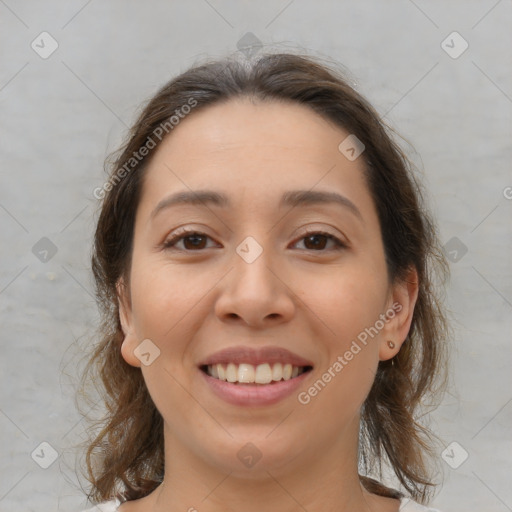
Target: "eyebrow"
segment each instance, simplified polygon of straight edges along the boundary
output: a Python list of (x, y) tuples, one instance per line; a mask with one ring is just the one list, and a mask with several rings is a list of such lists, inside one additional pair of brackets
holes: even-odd
[[(363, 217), (360, 211), (353, 202), (346, 197), (336, 192), (324, 191), (300, 190), (292, 190), (284, 193), (280, 200), (279, 207), (288, 206), (305, 206), (321, 204), (337, 204), (347, 209), (364, 222)], [(167, 209), (174, 206), (185, 205), (205, 205), (209, 204), (220, 207), (227, 207), (231, 206), (231, 202), (225, 194), (211, 190), (199, 190), (195, 191), (184, 191), (175, 193), (167, 197), (160, 201), (152, 212), (150, 218), (152, 219), (163, 210)]]

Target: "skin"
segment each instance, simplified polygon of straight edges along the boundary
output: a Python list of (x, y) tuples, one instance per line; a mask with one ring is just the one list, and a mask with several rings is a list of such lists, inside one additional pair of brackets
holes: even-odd
[[(358, 482), (357, 463), (359, 412), (373, 382), (378, 362), (396, 356), (409, 330), (418, 290), (416, 273), (412, 269), (406, 282), (389, 282), (376, 209), (363, 176), (363, 158), (349, 161), (337, 148), (349, 134), (301, 105), (238, 99), (197, 111), (182, 120), (155, 152), (149, 164), (136, 217), (132, 263), (128, 282), (119, 281), (120, 313), (125, 338), (121, 350), (125, 361), (141, 370), (154, 403), (164, 418), (165, 458), (165, 481), (147, 497), (122, 504), (120, 512), (231, 511), (261, 512), (322, 511), (398, 511), (399, 501), (368, 494)], [(313, 362), (314, 368), (299, 391), (307, 390), (349, 347), (358, 334), (378, 320), (397, 300), (402, 308), (356, 356), (306, 405), (299, 404), (296, 393), (271, 406), (247, 407), (229, 404), (214, 395), (200, 374), (197, 365), (212, 353), (233, 345), (282, 346)], [(277, 208), (282, 193), (293, 189), (335, 191), (354, 202), (361, 214), (362, 220), (342, 206), (327, 204)], [(151, 213), (159, 202), (172, 192), (209, 189), (225, 193), (233, 203), (231, 207), (184, 205), (164, 209), (152, 219)], [(197, 250), (190, 239), (178, 241), (174, 251), (162, 246), (180, 226), (207, 234)], [(264, 250), (253, 263), (246, 263), (235, 250), (247, 236), (252, 236)], [(149, 339), (162, 351), (150, 366), (142, 365), (133, 352), (144, 339)], [(263, 456), (251, 469), (243, 466), (236, 454), (247, 442), (253, 443)], [(305, 229), (330, 232), (348, 246), (337, 250), (335, 243), (319, 236), (319, 249), (303, 237)], [(395, 349), (388, 348), (387, 340), (393, 340)]]

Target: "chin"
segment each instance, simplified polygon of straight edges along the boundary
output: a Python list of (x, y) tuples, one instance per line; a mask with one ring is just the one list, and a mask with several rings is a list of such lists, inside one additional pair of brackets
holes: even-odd
[[(275, 439), (271, 439), (266, 437), (270, 431), (267, 427), (264, 433), (260, 432), (256, 435), (235, 436), (224, 443), (214, 444), (220, 448), (216, 453), (209, 455), (210, 463), (215, 466), (221, 471), (237, 478), (253, 480), (269, 477), (269, 473), (275, 475), (282, 473), (283, 469), (290, 470), (290, 464), (299, 454), (304, 443), (298, 439), (296, 444), (290, 443), (290, 436), (283, 438), (277, 435)], [(256, 432), (251, 428), (251, 433)]]

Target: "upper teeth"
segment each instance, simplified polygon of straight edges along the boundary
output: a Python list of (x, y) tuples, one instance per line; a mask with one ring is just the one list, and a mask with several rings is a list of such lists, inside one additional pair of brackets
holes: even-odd
[(220, 380), (227, 381), (232, 383), (236, 382), (249, 383), (267, 384), (273, 381), (286, 380), (298, 376), (302, 368), (288, 364), (276, 363), (272, 364), (266, 363), (255, 366), (251, 364), (241, 364), (237, 365), (232, 363), (225, 365), (221, 364), (207, 365), (207, 373), (211, 376)]

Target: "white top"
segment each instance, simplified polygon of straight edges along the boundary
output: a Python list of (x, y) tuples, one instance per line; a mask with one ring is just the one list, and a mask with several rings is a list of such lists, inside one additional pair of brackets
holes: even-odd
[[(399, 512), (441, 512), (437, 509), (429, 508), (421, 505), (407, 498), (403, 498), (400, 505)], [(119, 500), (117, 499), (99, 504), (92, 508), (88, 509), (82, 512), (116, 512), (121, 504)]]

